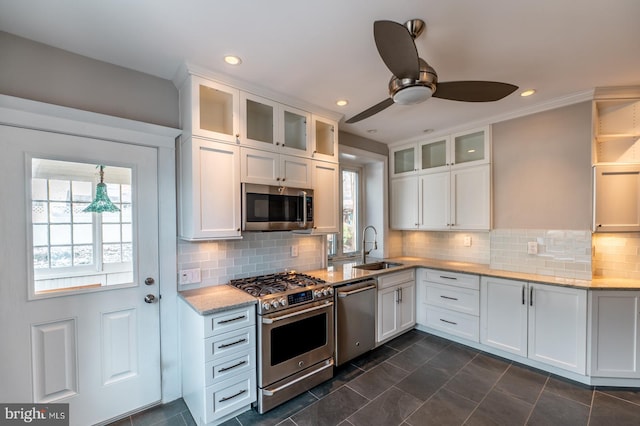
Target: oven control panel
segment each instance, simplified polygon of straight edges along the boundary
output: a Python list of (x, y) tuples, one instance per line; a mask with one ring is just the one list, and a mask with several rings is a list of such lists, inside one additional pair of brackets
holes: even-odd
[(328, 286), (310, 290), (280, 295), (275, 295), (271, 297), (263, 299), (259, 305), (259, 314), (281, 310), (298, 305), (325, 299), (332, 298), (334, 293), (333, 287), (329, 286)]

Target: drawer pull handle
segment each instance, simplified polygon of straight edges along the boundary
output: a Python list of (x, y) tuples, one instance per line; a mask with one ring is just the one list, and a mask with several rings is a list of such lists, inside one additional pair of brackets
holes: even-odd
[(230, 400), (239, 396), (247, 392), (247, 391), (248, 390), (244, 389), (233, 395), (226, 397), (220, 399), (219, 402), (220, 403)]
[(237, 345), (238, 344), (244, 343), (248, 341), (246, 340), (248, 339), (244, 338), (237, 341), (230, 343), (218, 345), (218, 349), (222, 349)]
[(443, 295), (439, 296), (444, 299), (452, 300), (456, 301), (459, 299), (457, 298)]
[(244, 360), (234, 365), (228, 367), (220, 368), (218, 371), (218, 373), (220, 373), (228, 371), (243, 365), (248, 363)]
[(247, 318), (246, 315), (241, 315), (243, 316), (240, 316), (229, 319), (218, 321), (217, 325), (218, 324), (226, 324), (232, 322), (239, 321), (237, 320), (242, 320)]
[(455, 322), (443, 319), (440, 319), (441, 322), (443, 322), (453, 325), (457, 325), (457, 323)]
[(457, 280), (457, 278), (456, 277), (442, 276), (441, 274), (440, 278), (445, 279), (453, 280)]

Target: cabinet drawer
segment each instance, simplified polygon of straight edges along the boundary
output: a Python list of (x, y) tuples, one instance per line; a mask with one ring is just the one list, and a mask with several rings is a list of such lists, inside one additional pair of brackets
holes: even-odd
[(427, 282), (426, 285), (426, 301), (428, 304), (468, 314), (478, 316), (479, 314), (479, 290), (471, 290), (464, 288)]
[(479, 290), (479, 276), (477, 275), (444, 271), (426, 270), (426, 280), (430, 282), (454, 286), (475, 290)]
[(435, 329), (479, 343), (479, 317), (439, 308), (432, 306), (427, 306), (426, 323), (427, 327)]
[(224, 333), (244, 327), (255, 325), (255, 305), (251, 305), (246, 307), (222, 312), (210, 315), (204, 317), (205, 327), (205, 333), (204, 337), (209, 337), (218, 334)]
[(219, 418), (231, 413), (240, 408), (250, 404), (256, 400), (256, 370), (253, 369), (244, 373), (210, 386), (205, 389), (206, 406), (205, 411), (205, 421), (207, 424)]
[(255, 358), (256, 357), (254, 349), (236, 354), (232, 354), (206, 363), (205, 369), (206, 377), (205, 386), (209, 386), (233, 376), (256, 368)]
[(415, 280), (415, 269), (409, 269), (409, 270), (393, 273), (382, 275), (378, 277), (378, 288), (384, 288), (403, 283)]
[(255, 326), (245, 328), (218, 335), (205, 339), (205, 362), (212, 361), (229, 355), (236, 354), (242, 351), (246, 351), (254, 349), (256, 344), (256, 335)]

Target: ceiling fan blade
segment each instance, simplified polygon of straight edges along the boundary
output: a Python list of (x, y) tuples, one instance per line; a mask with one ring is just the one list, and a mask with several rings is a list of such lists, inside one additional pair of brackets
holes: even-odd
[(486, 81), (455, 81), (453, 82), (441, 82), (437, 83), (436, 90), (433, 97), (451, 100), (469, 102), (488, 102), (500, 100), (517, 90), (518, 86), (506, 83)]
[(413, 38), (406, 27), (396, 22), (383, 20), (374, 22), (374, 37), (377, 49), (383, 61), (394, 76), (401, 79), (406, 78), (418, 79), (420, 67), (418, 53)]
[(388, 98), (383, 101), (354, 116), (344, 122), (350, 124), (358, 122), (371, 116), (381, 111), (394, 104), (393, 98)]

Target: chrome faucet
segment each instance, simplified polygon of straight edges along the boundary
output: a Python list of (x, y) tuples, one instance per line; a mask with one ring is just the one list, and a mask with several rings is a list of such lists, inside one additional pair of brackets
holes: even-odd
[[(362, 263), (365, 264), (366, 262), (366, 257), (372, 250), (377, 249), (377, 232), (374, 226), (370, 225), (364, 228), (362, 234)], [(367, 251), (366, 248), (366, 232), (369, 228), (373, 229), (374, 233), (374, 238), (373, 245), (371, 249)]]

